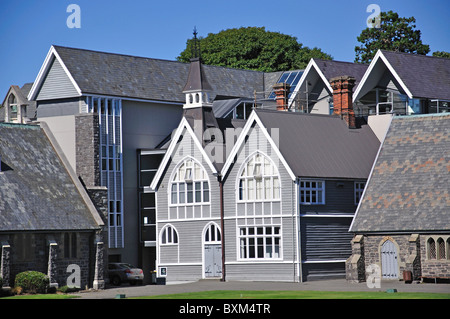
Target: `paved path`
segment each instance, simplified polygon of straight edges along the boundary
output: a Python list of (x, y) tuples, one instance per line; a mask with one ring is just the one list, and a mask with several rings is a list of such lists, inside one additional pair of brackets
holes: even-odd
[(366, 283), (349, 283), (344, 279), (339, 279), (335, 280), (313, 281), (302, 283), (272, 282), (252, 282), (236, 281), (222, 282), (215, 280), (202, 280), (194, 282), (180, 282), (163, 285), (130, 286), (125, 284), (120, 287), (109, 287), (105, 290), (91, 291), (85, 291), (75, 294), (84, 299), (113, 299), (119, 294), (125, 294), (126, 297), (131, 297), (193, 292), (219, 290), (279, 290), (283, 291), (296, 290), (347, 291), (385, 291), (389, 289), (397, 289), (398, 292), (418, 292), (441, 293), (450, 293), (450, 284), (438, 284), (430, 283), (406, 284), (401, 281), (382, 281), (379, 288), (368, 288)]

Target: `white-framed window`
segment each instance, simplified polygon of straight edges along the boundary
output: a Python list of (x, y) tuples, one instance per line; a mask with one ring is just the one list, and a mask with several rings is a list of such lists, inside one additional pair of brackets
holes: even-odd
[(313, 180), (300, 180), (300, 198), (301, 204), (310, 205), (325, 204), (325, 181)]
[(202, 166), (191, 158), (185, 158), (176, 169), (174, 176), (172, 178), (170, 186), (170, 201), (171, 205), (182, 205), (198, 203), (210, 203), (210, 192), (209, 181), (206, 172)]
[(9, 119), (12, 120), (16, 120), (18, 116), (18, 107), (17, 100), (14, 94), (10, 94), (9, 99), (8, 97), (9, 109)]
[(280, 180), (277, 168), (270, 159), (261, 153), (257, 152), (245, 162), (239, 177), (238, 196), (238, 201), (280, 201)]
[(251, 226), (239, 227), (239, 233), (238, 237), (240, 246), (239, 249), (240, 251), (239, 258), (243, 260), (264, 259), (281, 259), (281, 226), (277, 225), (270, 225), (266, 226)]
[(161, 242), (160, 240), (161, 245), (169, 245), (178, 244), (178, 233), (174, 227), (170, 225), (168, 225), (164, 227), (161, 232)]
[(362, 197), (363, 192), (366, 184), (367, 183), (359, 181), (354, 183), (354, 199), (355, 205), (358, 205)]
[(212, 244), (220, 244), (221, 242), (221, 233), (220, 229), (218, 225), (214, 223), (210, 223), (210, 224), (206, 226), (206, 230), (205, 232), (204, 239), (205, 243)]

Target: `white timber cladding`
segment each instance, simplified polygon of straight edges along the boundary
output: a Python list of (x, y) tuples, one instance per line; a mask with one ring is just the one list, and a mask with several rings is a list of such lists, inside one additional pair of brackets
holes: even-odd
[(99, 118), (100, 142), (100, 180), (101, 186), (106, 186), (108, 190), (108, 231), (109, 239), (108, 244), (109, 248), (124, 248), (123, 188), (123, 160), (122, 137), (122, 100), (108, 97), (89, 96), (87, 99), (87, 111), (90, 113), (97, 113)]
[[(258, 121), (255, 126), (246, 131), (247, 139), (235, 149), (235, 161), (229, 164), (226, 180), (224, 184), (224, 194), (235, 194), (224, 200), (226, 273), (229, 280), (268, 280), (299, 281), (298, 226), (298, 220), (295, 202), (298, 189), (291, 177), (291, 172), (286, 169), (284, 161), (280, 159), (278, 150), (274, 148), (274, 143), (268, 139), (265, 128), (261, 128)], [(250, 191), (253, 195), (249, 196)]]
[[(159, 273), (164, 268), (167, 272), (167, 280), (197, 280), (206, 277), (205, 262), (205, 244), (221, 245), (220, 222), (220, 204), (219, 187), (215, 173), (210, 167), (209, 159), (205, 158), (203, 149), (199, 147), (193, 132), (187, 126), (180, 126), (172, 143), (159, 169), (161, 178), (156, 193), (157, 213), (156, 217), (157, 233), (157, 268)], [(163, 231), (169, 226), (177, 233), (178, 243), (167, 244), (168, 233)], [(163, 236), (167, 242), (163, 244)]]

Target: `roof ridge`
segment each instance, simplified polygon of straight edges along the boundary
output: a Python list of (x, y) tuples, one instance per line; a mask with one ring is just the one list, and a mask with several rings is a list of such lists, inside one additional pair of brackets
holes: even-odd
[[(64, 49), (82, 51), (111, 55), (129, 57), (134, 58), (151, 60), (165, 62), (170, 62), (177, 63), (185, 65), (189, 65), (189, 62), (185, 62), (174, 60), (165, 59), (159, 58), (154, 58), (135, 55), (118, 53), (109, 52), (89, 49), (81, 48), (77, 48), (65, 46), (55, 45), (51, 45), (56, 49), (60, 48)], [(206, 67), (221, 68), (225, 69), (243, 71), (248, 72), (263, 73), (261, 74), (269, 73), (263, 71), (244, 69), (235, 68), (223, 66), (204, 64), (202, 61), (202, 65)], [(283, 72), (285, 71), (281, 71), (279, 72)]]
[(365, 66), (369, 66), (369, 64), (361, 63), (352, 62), (346, 61), (330, 60), (314, 58), (311, 58), (315, 61), (331, 62), (334, 63), (342, 63), (356, 65)]
[(61, 48), (65, 49), (81, 51), (85, 51), (89, 52), (105, 54), (112, 55), (129, 57), (143, 59), (159, 61), (166, 62), (170, 62), (184, 64), (189, 64), (187, 63), (175, 60), (171, 60), (158, 58), (153, 58), (135, 55), (118, 53), (109, 52), (96, 50), (80, 48), (68, 47), (67, 46), (51, 45), (56, 49)]
[(285, 112), (271, 109), (257, 108), (254, 110), (257, 112), (273, 113), (280, 114), (287, 114), (299, 116), (304, 116), (323, 117), (340, 119), (340, 117), (339, 116), (324, 114), (309, 113), (299, 112), (291, 112), (289, 111)]
[(386, 53), (391, 54), (389, 53), (395, 54), (399, 54), (407, 56), (422, 58), (441, 59), (450, 61), (450, 58), (432, 56), (419, 54), (413, 53), (404, 52), (396, 51), (384, 50), (380, 49), (380, 50), (383, 54)]

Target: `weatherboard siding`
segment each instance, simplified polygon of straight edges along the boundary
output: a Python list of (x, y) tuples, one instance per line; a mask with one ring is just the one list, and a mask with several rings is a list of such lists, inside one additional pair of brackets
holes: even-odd
[(66, 73), (63, 68), (59, 61), (55, 58), (52, 63), (47, 74), (44, 79), (43, 83), (36, 98), (37, 101), (42, 100), (56, 99), (74, 97), (79, 95), (79, 94)]
[[(211, 169), (203, 158), (200, 150), (196, 145), (191, 135), (184, 129), (182, 139), (176, 147), (158, 188), (157, 195), (157, 229), (158, 251), (158, 267), (167, 267), (167, 281), (180, 280), (197, 280), (203, 278), (203, 235), (205, 227), (211, 222), (214, 222), (220, 226), (220, 205), (219, 186), (216, 178), (212, 173)], [(194, 211), (194, 219), (189, 213), (186, 219), (186, 215), (178, 213), (176, 207), (169, 205), (170, 195), (170, 181), (172, 173), (177, 166), (186, 156), (192, 157), (202, 165), (208, 175), (210, 192), (210, 204), (202, 204), (204, 216), (200, 217), (195, 212), (199, 212), (200, 205), (192, 205)], [(160, 241), (162, 229), (169, 224), (176, 229), (178, 236), (178, 244), (174, 245), (161, 245)], [(189, 211), (192, 209), (188, 206), (186, 206)]]
[[(226, 265), (226, 280), (291, 281), (298, 280), (297, 249), (296, 241), (297, 227), (297, 219), (295, 215), (295, 194), (297, 188), (284, 166), (262, 132), (258, 125), (250, 131), (246, 142), (237, 153), (237, 159), (228, 172), (224, 184), (224, 193), (227, 199), (224, 201)], [(237, 202), (238, 179), (242, 164), (246, 162), (247, 156), (253, 155), (257, 150), (274, 161), (280, 177), (281, 201), (266, 202), (244, 203)], [(256, 225), (280, 225), (282, 237), (281, 244), (281, 259), (239, 259), (239, 248), (238, 227), (245, 226)]]

